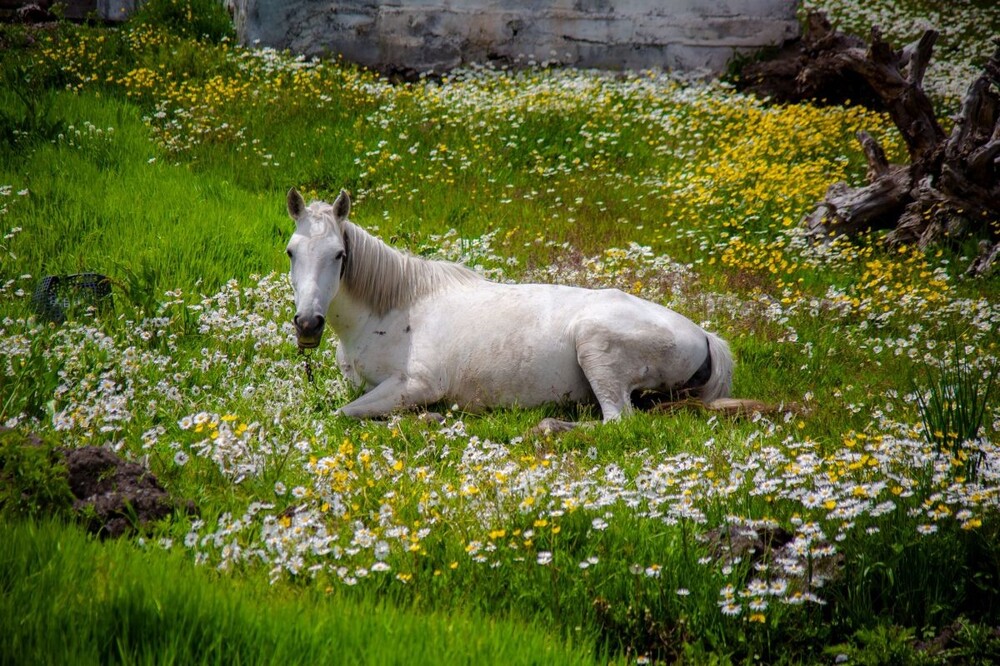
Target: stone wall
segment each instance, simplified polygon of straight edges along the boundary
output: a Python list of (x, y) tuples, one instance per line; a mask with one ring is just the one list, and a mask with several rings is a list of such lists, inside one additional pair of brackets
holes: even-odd
[(721, 72), (736, 53), (751, 53), (767, 45), (778, 45), (798, 34), (797, 0), (339, 0), (225, 0), (234, 18), (239, 37), (245, 44), (258, 44), (310, 55), (342, 55), (347, 60), (383, 70), (446, 71), (462, 64), (491, 61), (515, 63), (543, 62), (608, 69), (638, 69), (657, 66), (682, 71)]

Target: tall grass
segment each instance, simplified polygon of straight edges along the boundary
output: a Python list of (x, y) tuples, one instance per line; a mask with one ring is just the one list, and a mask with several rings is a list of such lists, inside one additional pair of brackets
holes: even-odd
[(283, 586), (272, 588), (252, 574), (241, 580), (223, 579), (209, 571), (193, 570), (191, 562), (151, 541), (141, 550), (126, 542), (98, 542), (73, 528), (43, 520), (35, 524), (5, 523), (0, 529), (0, 620), (6, 629), (0, 636), (0, 663), (7, 664), (234, 664), (306, 664), (465, 663), (488, 660), (514, 664), (544, 663), (567, 664), (594, 664), (592, 648), (578, 638), (574, 649), (556, 631), (509, 620), (456, 611), (443, 615), (384, 604), (374, 598), (347, 600), (334, 593)]
[[(17, 243), (18, 268), (40, 278), (44, 275), (96, 271), (112, 277), (126, 294), (135, 294), (139, 284), (154, 301), (169, 289), (213, 291), (233, 276), (274, 271), (279, 253), (260, 250), (278, 246), (285, 230), (261, 221), (274, 217), (277, 206), (269, 197), (249, 194), (221, 178), (205, 178), (159, 163), (146, 129), (134, 108), (119, 104), (59, 94), (53, 113), (72, 119), (56, 137), (0, 171), (0, 180), (15, 182), (32, 193), (13, 210), (31, 242)], [(5, 261), (5, 273), (13, 273), (16, 266)]]
[(915, 396), (925, 436), (930, 443), (960, 461), (960, 473), (973, 480), (977, 479), (983, 456), (982, 452), (974, 449), (970, 452), (966, 448), (967, 444), (980, 438), (984, 432), (999, 370), (995, 362), (988, 362), (985, 368), (980, 366), (957, 336), (949, 345), (951, 352), (942, 366), (927, 371), (927, 385), (917, 389)]

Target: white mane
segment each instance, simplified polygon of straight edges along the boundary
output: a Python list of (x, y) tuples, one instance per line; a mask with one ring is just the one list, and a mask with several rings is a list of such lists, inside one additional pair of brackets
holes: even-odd
[[(342, 224), (341, 229), (347, 255), (342, 282), (343, 287), (351, 296), (364, 302), (380, 315), (398, 307), (404, 306), (419, 298), (452, 286), (473, 283), (484, 279), (479, 274), (464, 266), (456, 263), (422, 258), (393, 248), (346, 219)], [(333, 223), (332, 207), (325, 204), (322, 211)]]

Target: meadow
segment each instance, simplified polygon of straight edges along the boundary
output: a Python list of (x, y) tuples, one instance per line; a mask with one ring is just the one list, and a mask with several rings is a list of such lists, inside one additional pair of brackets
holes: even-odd
[[(854, 135), (864, 128), (901, 161), (903, 143), (886, 115), (859, 107), (777, 106), (736, 93), (728, 81), (699, 81), (661, 71), (607, 72), (480, 65), (403, 84), (345, 63), (238, 46), (215, 4), (191, 0), (153, 0), (124, 27), (0, 25), (0, 427), (0, 626), (0, 663), (837, 663), (882, 664), (993, 663), (1000, 655), (1000, 335), (999, 278), (962, 279), (977, 239), (928, 249), (887, 248), (878, 236), (821, 243), (805, 237), (799, 223), (834, 181), (864, 182), (865, 161)], [(545, 416), (592, 419), (594, 409), (553, 406), (472, 414), (441, 404), (442, 423), (409, 413), (362, 423), (332, 414), (356, 392), (337, 371), (332, 338), (310, 355), (311, 378), (295, 345), (285, 243), (292, 230), (284, 194), (291, 187), (328, 202), (346, 188), (356, 223), (414, 254), (460, 261), (497, 280), (613, 287), (665, 304), (729, 340), (737, 359), (733, 394), (782, 406), (774, 414), (731, 417), (694, 410), (636, 414), (619, 422), (553, 436), (532, 429)], [(77, 527), (52, 449), (100, 445), (149, 467), (169, 492), (198, 506), (111, 542)], [(877, 19), (893, 39), (909, 41), (929, 21), (944, 31), (927, 79), (941, 109), (954, 109), (1000, 26), (1000, 9), (986, 2), (932, 3), (915, 0), (863, 5), (808, 1), (859, 33)], [(114, 300), (95, 307), (77, 293), (64, 296), (62, 324), (37, 314), (33, 294), (43, 277), (85, 272), (110, 276)]]

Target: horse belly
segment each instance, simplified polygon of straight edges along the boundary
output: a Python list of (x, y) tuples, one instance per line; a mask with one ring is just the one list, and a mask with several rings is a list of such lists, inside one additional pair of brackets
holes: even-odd
[(533, 406), (554, 402), (586, 402), (593, 399), (590, 387), (577, 361), (576, 348), (566, 329), (565, 318), (539, 308), (544, 305), (522, 291), (499, 290), (485, 298), (465, 300), (454, 308), (446, 308), (451, 314), (447, 332), (438, 328), (431, 343), (442, 363), (448, 389), (446, 399), (468, 408), (502, 406)]
[(585, 402), (592, 398), (590, 387), (577, 361), (575, 349), (565, 344), (544, 343), (515, 336), (502, 340), (491, 336), (481, 336), (479, 345), (467, 349), (466, 361), (450, 383), (456, 401), (477, 406), (533, 406), (554, 402)]

